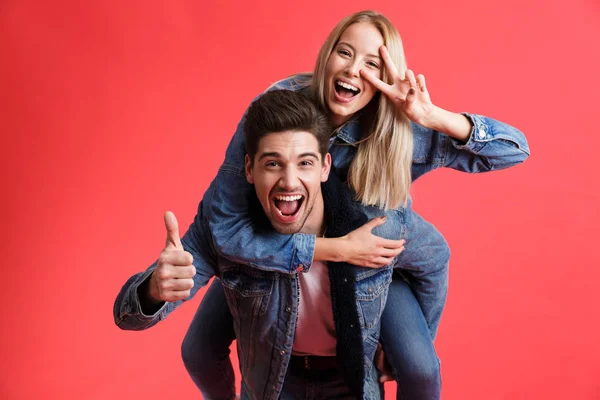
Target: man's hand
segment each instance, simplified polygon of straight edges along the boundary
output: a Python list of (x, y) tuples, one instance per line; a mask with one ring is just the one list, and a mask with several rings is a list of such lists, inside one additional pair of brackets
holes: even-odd
[(342, 260), (351, 264), (364, 267), (377, 268), (390, 264), (394, 258), (404, 250), (405, 240), (391, 240), (382, 238), (371, 233), (374, 228), (385, 223), (385, 217), (377, 217), (343, 237), (345, 244), (342, 249), (340, 256)]
[(158, 263), (157, 267), (150, 277), (149, 290), (150, 297), (156, 302), (164, 301), (169, 302), (186, 299), (190, 296), (190, 292), (194, 284), (193, 279), (196, 272), (193, 262), (193, 258), (191, 254), (183, 249), (180, 239), (177, 220), (173, 212), (167, 211), (164, 216), (164, 221), (167, 233), (166, 244), (158, 259)]

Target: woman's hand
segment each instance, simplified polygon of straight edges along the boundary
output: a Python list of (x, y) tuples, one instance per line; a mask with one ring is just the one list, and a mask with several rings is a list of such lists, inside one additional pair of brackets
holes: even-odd
[(466, 142), (469, 138), (472, 127), (472, 122), (463, 115), (448, 111), (434, 105), (431, 101), (425, 82), (425, 77), (421, 74), (416, 76), (412, 70), (407, 70), (404, 77), (400, 76), (399, 72), (391, 59), (385, 46), (380, 46), (380, 53), (393, 83), (388, 84), (365, 70), (360, 71), (361, 76), (378, 89), (396, 105), (397, 109), (401, 111), (413, 122), (424, 127), (441, 132), (459, 141)]
[(397, 109), (402, 111), (411, 121), (423, 126), (428, 126), (428, 122), (435, 108), (431, 101), (425, 82), (425, 77), (421, 74), (416, 76), (412, 70), (407, 70), (404, 77), (400, 76), (399, 72), (390, 57), (386, 47), (381, 45), (380, 52), (388, 73), (392, 80), (392, 84), (388, 84), (365, 70), (360, 71), (362, 77), (368, 81), (385, 95), (396, 105)]
[(386, 222), (384, 217), (379, 217), (371, 220), (362, 226), (351, 232), (347, 235), (340, 238), (317, 238), (315, 247), (314, 260), (323, 261), (346, 262), (358, 266), (372, 268), (379, 268), (390, 264), (396, 256), (400, 254), (404, 249), (405, 240), (393, 240), (385, 239), (375, 235), (371, 231), (376, 227)]

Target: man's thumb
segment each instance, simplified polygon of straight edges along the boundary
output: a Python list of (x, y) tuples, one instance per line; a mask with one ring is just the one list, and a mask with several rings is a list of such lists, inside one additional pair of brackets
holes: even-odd
[(166, 242), (166, 248), (172, 247), (171, 248), (183, 249), (179, 235), (178, 224), (177, 220), (173, 212), (167, 211), (164, 215), (164, 221), (167, 233)]

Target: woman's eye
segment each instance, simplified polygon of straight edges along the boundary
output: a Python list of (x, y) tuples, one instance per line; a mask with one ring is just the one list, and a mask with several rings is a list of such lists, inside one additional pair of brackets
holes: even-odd
[(351, 54), (350, 53), (348, 50), (340, 49), (339, 51), (338, 49), (338, 54), (348, 57), (350, 57)]
[(371, 61), (367, 62), (367, 66), (368, 65), (371, 67), (378, 69), (380, 68), (379, 64), (375, 62)]

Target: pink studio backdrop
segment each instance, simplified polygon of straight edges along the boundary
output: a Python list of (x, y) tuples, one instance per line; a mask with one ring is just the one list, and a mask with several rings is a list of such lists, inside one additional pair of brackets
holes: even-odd
[[(131, 399), (200, 398), (180, 359), (180, 343), (203, 292), (153, 329), (142, 332), (122, 332), (112, 323), (112, 302), (128, 276), (149, 266), (164, 246), (163, 211), (174, 210), (184, 228), (192, 221), (198, 203), (224, 157), (224, 150), (245, 108), (267, 85), (292, 73), (312, 69), (320, 45), (340, 18), (367, 7), (383, 12), (395, 23), (403, 36), (410, 68), (425, 74), (434, 103), (449, 109), (485, 114), (510, 123), (526, 133), (533, 153), (528, 162), (513, 169), (477, 176), (446, 170), (427, 175), (414, 185), (415, 208), (444, 233), (452, 248), (450, 294), (436, 344), (442, 363), (444, 400), (545, 399), (600, 399), (600, 348), (598, 341), (600, 290), (598, 154), (600, 143), (597, 126), (600, 59), (600, 7), (596, 1), (352, 1), (287, 2), (58, 0), (53, 2), (5, 0), (0, 3), (0, 116), (3, 150), (0, 159), (2, 175), (2, 305), (0, 392), (1, 399)], [(387, 399), (395, 398), (394, 385), (387, 385)]]

